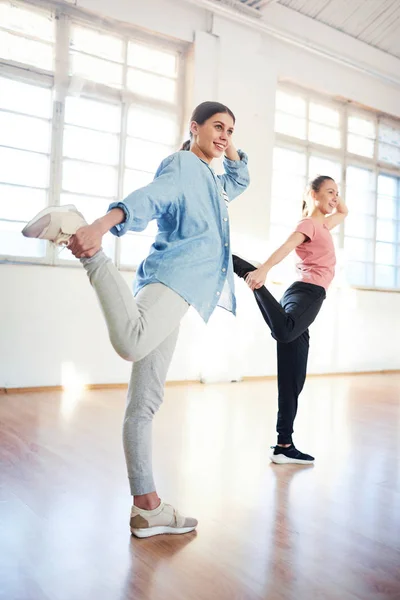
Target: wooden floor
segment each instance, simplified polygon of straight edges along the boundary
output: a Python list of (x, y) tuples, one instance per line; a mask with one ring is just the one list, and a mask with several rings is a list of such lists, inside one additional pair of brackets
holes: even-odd
[(302, 397), (295, 437), (298, 448), (316, 455), (315, 467), (272, 465), (268, 460), (269, 446), (275, 442), (275, 381), (167, 387), (165, 404), (155, 420), (154, 463), (160, 495), (187, 514), (199, 518), (198, 532), (182, 536), (162, 536), (144, 540), (131, 539), (128, 527), (130, 503), (120, 433), (125, 391), (55, 392), (0, 396), (0, 598), (7, 600), (363, 600), (400, 600), (400, 375), (372, 376), (310, 378)]

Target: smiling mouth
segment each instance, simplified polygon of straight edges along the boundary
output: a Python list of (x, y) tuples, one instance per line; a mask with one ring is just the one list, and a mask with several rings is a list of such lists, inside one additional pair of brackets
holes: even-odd
[(225, 146), (221, 144), (219, 144), (215, 142), (214, 143), (215, 147), (216, 146), (218, 150), (223, 151), (225, 148)]

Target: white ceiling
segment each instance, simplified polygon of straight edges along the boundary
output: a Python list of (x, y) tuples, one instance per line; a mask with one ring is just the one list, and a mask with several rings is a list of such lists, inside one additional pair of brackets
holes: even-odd
[[(388, 53), (400, 58), (400, 0), (270, 0), (258, 4), (261, 12), (267, 12), (269, 4), (276, 3), (314, 19)], [(253, 4), (252, 0), (243, 0), (249, 7)], [(253, 3), (255, 9), (258, 3)]]

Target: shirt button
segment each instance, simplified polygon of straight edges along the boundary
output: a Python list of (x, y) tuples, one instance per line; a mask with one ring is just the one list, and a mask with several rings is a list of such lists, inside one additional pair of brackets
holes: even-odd
[(223, 220), (225, 222), (229, 221), (227, 220), (229, 219), (225, 217)]
[(220, 296), (220, 292), (219, 291), (215, 293), (217, 294), (215, 295)]
[(224, 247), (228, 247), (229, 244), (227, 243), (223, 244), (226, 246)]
[(226, 272), (226, 268), (222, 268), (222, 272)]

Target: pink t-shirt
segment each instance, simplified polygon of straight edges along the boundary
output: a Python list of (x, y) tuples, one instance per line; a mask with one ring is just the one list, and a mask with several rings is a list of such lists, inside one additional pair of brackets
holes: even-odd
[(300, 260), (296, 265), (296, 269), (300, 280), (304, 282), (321, 286), (327, 289), (334, 277), (336, 260), (335, 250), (331, 234), (327, 226), (323, 223), (310, 217), (307, 217), (300, 221), (295, 230), (305, 235), (310, 239), (297, 246), (295, 250)]

